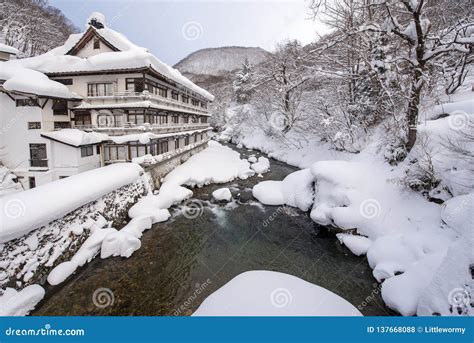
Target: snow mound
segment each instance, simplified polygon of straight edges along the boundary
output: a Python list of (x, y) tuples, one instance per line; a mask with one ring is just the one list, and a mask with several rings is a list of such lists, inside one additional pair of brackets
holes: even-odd
[(282, 273), (269, 271), (248, 271), (237, 276), (212, 294), (202, 303), (193, 316), (361, 316), (360, 312), (346, 300), (324, 288), (310, 283), (294, 276)]
[(252, 192), (253, 196), (263, 204), (272, 205), (287, 205), (300, 208), (303, 211), (307, 211), (311, 206), (313, 202), (314, 193), (313, 189), (314, 177), (309, 169), (306, 169), (289, 174), (283, 181), (264, 181), (254, 186)]
[(252, 164), (251, 167), (257, 174), (262, 174), (268, 172), (270, 168), (270, 164), (269, 160), (265, 157), (262, 156), (258, 158), (258, 162)]
[(44, 298), (45, 290), (40, 285), (34, 284), (35, 285), (30, 285), (19, 291), (12, 288), (6, 288), (5, 292), (0, 297), (0, 316), (24, 316), (34, 309), (38, 302), (39, 302)]
[(369, 248), (372, 243), (371, 240), (366, 237), (362, 236), (354, 235), (340, 233), (336, 235), (340, 242), (346, 246), (352, 253), (358, 256), (366, 254)]
[(230, 201), (232, 197), (232, 195), (229, 189), (230, 188), (220, 188), (222, 189), (218, 189), (213, 192), (212, 195), (215, 200), (222, 201)]
[(248, 161), (240, 159), (240, 154), (228, 147), (222, 145), (214, 141), (210, 141), (208, 148), (195, 155), (190, 158), (183, 164), (177, 167), (164, 178), (164, 183), (179, 185), (198, 186), (203, 186), (212, 183), (224, 183), (229, 182), (237, 178), (245, 179), (256, 174), (249, 167), (250, 165)]

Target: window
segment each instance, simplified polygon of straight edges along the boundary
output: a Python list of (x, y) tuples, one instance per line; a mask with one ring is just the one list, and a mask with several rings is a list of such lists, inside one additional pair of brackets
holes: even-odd
[(182, 95), (182, 102), (185, 103), (189, 103), (189, 97), (185, 95)]
[(96, 154), (99, 155), (100, 155), (100, 149), (101, 151), (100, 146), (101, 145), (97, 145), (96, 148)]
[(172, 91), (171, 94), (173, 100), (178, 100), (179, 98), (179, 93), (175, 91)]
[(128, 122), (134, 124), (139, 125), (143, 125), (144, 123), (144, 116), (143, 112), (133, 111), (129, 111), (128, 118)]
[(47, 167), (48, 165), (47, 157), (46, 144), (30, 144), (30, 166), (33, 167)]
[(93, 146), (91, 145), (87, 146), (82, 146), (81, 149), (81, 157), (85, 157), (92, 156), (93, 154)]
[(73, 79), (71, 78), (67, 78), (69, 79), (55, 79), (54, 81), (58, 82), (64, 85), (73, 85)]
[(168, 152), (168, 142), (167, 140), (165, 141), (161, 141), (159, 144), (159, 149), (158, 154), (162, 154)]
[(199, 105), (199, 101), (195, 99), (191, 99), (193, 100), (191, 102), (193, 106), (198, 106)]
[(206, 117), (201, 117), (200, 119), (201, 123), (207, 123), (208, 122), (208, 118)]
[(124, 146), (112, 145), (110, 146), (105, 146), (104, 149), (104, 157), (106, 161), (111, 161), (120, 160), (125, 161), (126, 159), (126, 147)]
[(207, 109), (207, 102), (201, 102), (201, 106), (202, 108)]
[(180, 147), (179, 139), (175, 139), (175, 150), (178, 150)]
[(184, 145), (186, 146), (190, 144), (189, 136), (186, 136), (184, 141)]
[(109, 96), (113, 95), (113, 83), (92, 83), (87, 85), (88, 87), (88, 96)]
[(27, 107), (25, 106), (39, 107), (39, 106), (38, 102), (34, 99), (27, 98), (25, 99), (16, 99), (16, 107)]
[(159, 124), (162, 125), (166, 124), (168, 123), (168, 119), (167, 115), (160, 115), (159, 118)]
[(76, 113), (74, 118), (75, 126), (90, 126), (91, 124), (91, 115), (89, 114), (83, 114), (85, 113), (78, 114)]
[(93, 48), (94, 50), (99, 49), (100, 49), (100, 39), (96, 38), (94, 38), (93, 44)]
[(41, 129), (41, 122), (28, 122), (28, 130), (37, 129)]
[(143, 78), (127, 78), (126, 81), (126, 89), (127, 91), (138, 92), (140, 93), (143, 92), (144, 88), (144, 82)]
[(61, 100), (55, 99), (54, 98), (52, 107), (53, 111), (53, 115), (68, 115), (68, 104), (66, 100)]
[(179, 117), (178, 115), (174, 115), (173, 117), (172, 115), (172, 121), (174, 124), (178, 124), (179, 122)]
[(183, 122), (185, 123), (189, 123), (189, 116), (185, 115), (183, 117)]
[(130, 155), (130, 159), (137, 158), (135, 157), (140, 157), (146, 155), (146, 145), (138, 144), (134, 143), (130, 143), (129, 147)]
[(158, 87), (158, 95), (162, 96), (160, 97), (165, 97), (166, 99), (167, 95), (167, 89), (162, 87)]
[(35, 177), (29, 177), (29, 189), (35, 188), (36, 186)]
[(54, 129), (58, 130), (59, 129), (64, 129), (71, 128), (71, 123), (69, 122), (54, 122)]

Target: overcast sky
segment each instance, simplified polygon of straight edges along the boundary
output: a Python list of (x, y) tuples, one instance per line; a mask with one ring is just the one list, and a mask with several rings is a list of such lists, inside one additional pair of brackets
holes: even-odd
[(193, 51), (204, 48), (236, 45), (241, 46), (258, 46), (271, 51), (277, 42), (286, 39), (297, 39), (306, 44), (314, 39), (316, 32), (323, 33), (324, 27), (320, 24), (308, 19), (307, 0), (256, 0), (250, 1), (238, 0), (230, 1), (180, 0), (176, 1), (148, 0), (49, 0), (50, 4), (58, 8), (82, 30), (91, 12), (98, 11), (104, 14), (110, 27), (126, 35), (130, 40), (138, 45), (146, 47), (159, 58), (169, 64), (173, 65)]

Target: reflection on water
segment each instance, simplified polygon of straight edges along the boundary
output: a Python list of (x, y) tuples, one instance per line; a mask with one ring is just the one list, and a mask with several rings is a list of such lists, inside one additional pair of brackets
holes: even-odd
[[(156, 224), (142, 236), (142, 247), (128, 259), (119, 258), (95, 259), (62, 285), (48, 290), (46, 298), (34, 314), (39, 315), (190, 315), (207, 296), (240, 273), (251, 270), (271, 270), (291, 274), (328, 289), (340, 295), (360, 309), (366, 315), (387, 315), (391, 312), (383, 306), (379, 290), (364, 257), (356, 257), (339, 244), (334, 234), (313, 223), (306, 214), (296, 209), (262, 205), (251, 198), (251, 189), (254, 184), (265, 179), (280, 179), (297, 169), (272, 159), (271, 171), (262, 178), (254, 177), (247, 180), (236, 180), (225, 185), (231, 189), (233, 199), (232, 203), (216, 204), (211, 198), (212, 191), (224, 186), (213, 185), (194, 190), (194, 199), (198, 199), (203, 207), (202, 215), (192, 220), (183, 215), (184, 208), (180, 205), (171, 209), (173, 216), (168, 222)], [(100, 288), (111, 289), (114, 303), (104, 308), (95, 307), (92, 297), (95, 291)], [(251, 153), (246, 150), (237, 149), (246, 157)]]

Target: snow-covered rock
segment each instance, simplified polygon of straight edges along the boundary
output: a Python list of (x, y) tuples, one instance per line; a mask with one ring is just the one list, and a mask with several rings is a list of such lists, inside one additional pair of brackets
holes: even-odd
[(215, 190), (212, 194), (213, 198), (218, 201), (229, 201), (232, 199), (232, 195), (228, 187)]
[(358, 256), (366, 254), (369, 248), (372, 243), (372, 241), (366, 237), (362, 236), (339, 233), (336, 235), (340, 242), (346, 246), (352, 253)]
[(301, 210), (306, 211), (310, 208), (313, 202), (314, 192), (313, 187), (314, 181), (314, 177), (309, 169), (306, 169), (292, 173), (281, 181), (263, 181), (253, 187), (252, 193), (254, 197), (264, 204), (271, 205), (287, 205), (300, 208)]
[(257, 174), (262, 174), (268, 172), (268, 171), (270, 168), (270, 161), (265, 157), (261, 156), (258, 158), (258, 162), (252, 164), (251, 167)]
[(198, 316), (361, 316), (360, 312), (346, 300), (324, 288), (310, 283), (294, 276), (282, 273), (269, 271), (248, 271), (237, 276), (212, 294), (204, 301), (193, 315)]
[(45, 293), (44, 289), (40, 285), (34, 284), (35, 285), (30, 285), (19, 291), (12, 288), (7, 288), (4, 292), (0, 297), (0, 316), (24, 316), (34, 309), (38, 302), (40, 302), (43, 298)]

